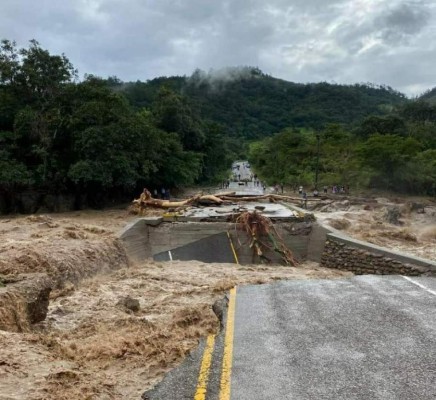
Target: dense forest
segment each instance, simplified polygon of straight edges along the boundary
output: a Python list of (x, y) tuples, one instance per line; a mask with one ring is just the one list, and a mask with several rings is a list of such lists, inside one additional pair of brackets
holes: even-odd
[(351, 129), (339, 124), (328, 124), (321, 130), (288, 128), (271, 137), (250, 144), (249, 158), (256, 171), (270, 183), (283, 182), (296, 186), (303, 185), (308, 190), (320, 189), (325, 186), (342, 186), (354, 189), (372, 188), (411, 194), (420, 194), (436, 196), (436, 106), (423, 101), (417, 101), (404, 104), (385, 116), (369, 116)]
[(34, 212), (39, 209), (80, 208), (86, 206), (101, 206), (113, 201), (129, 199), (144, 186), (159, 189), (223, 179), (231, 162), (237, 155), (232, 153), (225, 129), (219, 124), (209, 120), (202, 119), (184, 96), (165, 87), (160, 88), (147, 108), (132, 106), (123, 94), (113, 90), (113, 79), (105, 80), (89, 75), (83, 81), (77, 82), (77, 72), (65, 56), (52, 55), (33, 40), (28, 49), (18, 49), (11, 41), (2, 41), (0, 51), (0, 211)]
[(436, 109), (428, 103), (408, 100), (390, 87), (365, 84), (348, 85), (291, 83), (268, 76), (256, 68), (233, 68), (207, 73), (197, 70), (189, 77), (162, 77), (147, 81), (125, 83), (114, 77), (103, 79), (89, 74), (80, 80), (78, 73), (65, 55), (52, 55), (33, 40), (27, 48), (18, 48), (14, 42), (2, 40), (0, 50), (0, 212), (30, 212), (101, 206), (130, 199), (145, 186), (151, 189), (174, 188), (187, 185), (216, 182), (226, 178), (232, 159), (249, 156), (258, 173), (270, 182), (315, 185), (317, 170), (320, 184), (348, 184), (419, 193), (435, 193), (436, 153), (435, 135)]

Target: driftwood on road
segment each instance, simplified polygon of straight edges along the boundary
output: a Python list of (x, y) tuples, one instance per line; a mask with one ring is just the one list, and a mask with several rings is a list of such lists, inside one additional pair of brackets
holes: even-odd
[(275, 194), (268, 194), (257, 196), (236, 196), (234, 192), (225, 192), (212, 195), (210, 194), (206, 195), (198, 194), (182, 201), (173, 201), (153, 198), (150, 192), (145, 188), (138, 199), (133, 200), (133, 208), (139, 213), (149, 207), (167, 209), (176, 209), (194, 205), (207, 205), (212, 206), (241, 201), (247, 202), (252, 201), (268, 200), (271, 202), (283, 201), (288, 202), (296, 202), (300, 203), (303, 201), (320, 201), (322, 200), (313, 198), (309, 199), (304, 199), (300, 198)]

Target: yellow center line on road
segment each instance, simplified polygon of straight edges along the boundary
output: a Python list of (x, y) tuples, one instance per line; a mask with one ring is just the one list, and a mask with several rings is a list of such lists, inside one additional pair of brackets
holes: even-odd
[(227, 317), (226, 332), (224, 346), (224, 350), (222, 368), (220, 386), (220, 393), (219, 400), (230, 400), (231, 388), (231, 377), (233, 354), (234, 321), (235, 313), (236, 291), (236, 287), (230, 290), (230, 294), (228, 310)]
[(233, 242), (231, 238), (230, 234), (227, 230), (227, 235), (229, 239), (231, 250), (232, 250), (235, 261), (235, 263), (239, 265), (239, 261), (234, 247)]
[(215, 342), (215, 335), (209, 335), (207, 339), (206, 345), (204, 351), (197, 384), (196, 392), (193, 400), (206, 400), (207, 387), (208, 379), (209, 379), (210, 369)]

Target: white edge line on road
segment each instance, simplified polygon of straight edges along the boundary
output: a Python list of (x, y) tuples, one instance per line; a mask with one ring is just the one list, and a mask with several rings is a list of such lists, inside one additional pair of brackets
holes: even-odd
[(406, 276), (401, 276), (405, 279), (416, 285), (430, 293), (435, 296), (436, 296), (436, 292), (430, 289), (418, 282), (417, 282)]
[(172, 261), (173, 261), (172, 255), (170, 250), (169, 252), (168, 250), (169, 257), (171, 262)]

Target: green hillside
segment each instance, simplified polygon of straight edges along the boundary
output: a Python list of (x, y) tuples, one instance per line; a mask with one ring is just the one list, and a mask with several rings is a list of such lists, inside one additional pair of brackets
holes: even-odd
[(432, 104), (436, 104), (436, 87), (432, 89), (427, 91), (418, 98), (420, 100), (432, 103)]
[(287, 127), (321, 128), (329, 123), (339, 123), (347, 125), (354, 125), (369, 115), (380, 115), (392, 110), (393, 106), (406, 102), (405, 96), (389, 87), (363, 84), (345, 85), (322, 83), (303, 84), (290, 82), (268, 76), (257, 68), (231, 68), (207, 74), (198, 70), (190, 77), (178, 77), (158, 78), (145, 82), (127, 83), (120, 88), (135, 107), (150, 107), (161, 86), (165, 86), (188, 97), (202, 118), (212, 120), (224, 126), (231, 135), (252, 139), (270, 135)]

